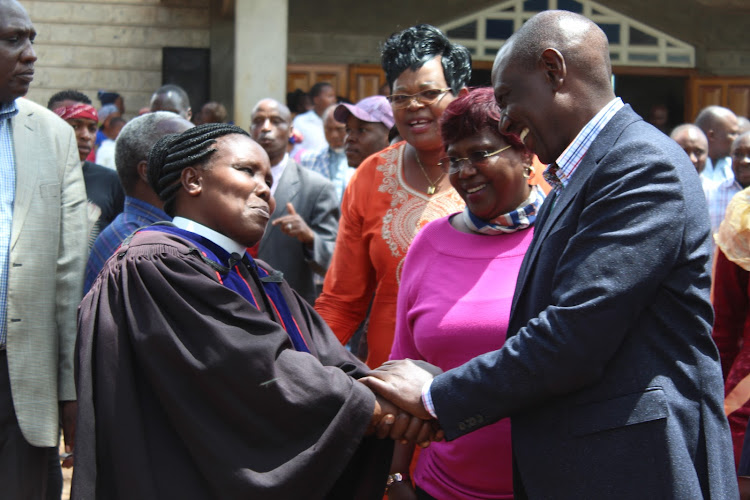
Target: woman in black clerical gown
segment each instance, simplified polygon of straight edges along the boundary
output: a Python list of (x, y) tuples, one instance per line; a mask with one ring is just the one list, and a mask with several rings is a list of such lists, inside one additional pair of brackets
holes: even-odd
[(269, 188), (272, 181), (267, 154), (240, 128), (222, 124), (206, 124), (159, 140), (150, 154), (148, 170), (149, 182), (165, 203), (165, 211), (175, 217), (173, 222), (141, 228), (111, 257), (81, 304), (76, 360), (79, 409), (73, 498), (142, 499), (216, 499), (382, 498), (393, 442), (374, 438), (388, 434), (395, 410), (355, 379), (364, 375), (368, 368), (344, 350), (316, 312), (292, 291), (278, 273), (245, 253), (262, 235), (274, 204)]

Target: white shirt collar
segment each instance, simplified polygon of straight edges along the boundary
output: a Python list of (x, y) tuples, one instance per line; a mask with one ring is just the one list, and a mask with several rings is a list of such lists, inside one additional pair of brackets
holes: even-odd
[(192, 220), (180, 216), (173, 218), (172, 223), (178, 228), (195, 233), (206, 238), (221, 247), (229, 253), (236, 253), (241, 256), (245, 254), (246, 250), (245, 246), (216, 231)]
[(271, 187), (271, 194), (273, 197), (278, 186), (279, 180), (282, 175), (285, 168), (286, 168), (289, 156), (287, 152), (282, 159), (278, 164), (271, 167), (271, 171), (273, 180), (273, 183)]

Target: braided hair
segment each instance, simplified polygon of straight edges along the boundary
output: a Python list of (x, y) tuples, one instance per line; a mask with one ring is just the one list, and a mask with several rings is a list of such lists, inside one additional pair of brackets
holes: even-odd
[(175, 199), (181, 185), (179, 181), (182, 171), (186, 168), (191, 166), (204, 167), (211, 156), (217, 149), (211, 146), (215, 143), (217, 138), (227, 135), (237, 134), (249, 136), (248, 132), (237, 126), (221, 123), (208, 123), (191, 128), (179, 134), (168, 134), (155, 143), (149, 154), (147, 175), (149, 184), (164, 203), (164, 210), (168, 215), (173, 216)]

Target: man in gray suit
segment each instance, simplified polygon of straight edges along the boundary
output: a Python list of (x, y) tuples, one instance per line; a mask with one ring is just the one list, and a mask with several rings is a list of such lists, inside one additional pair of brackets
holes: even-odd
[(276, 201), (276, 208), (257, 249), (257, 257), (283, 273), (289, 285), (312, 305), (319, 293), (314, 275), (324, 276), (330, 262), (338, 229), (339, 204), (334, 185), (321, 175), (298, 165), (287, 153), (287, 146), (292, 133), (291, 114), (287, 107), (272, 99), (263, 99), (257, 103), (252, 112), (250, 131), (252, 136), (263, 148), (269, 156), (273, 180), (271, 192)]
[(616, 499), (621, 498), (738, 498), (729, 431), (723, 409), (723, 383), (717, 350), (711, 339), (712, 308), (709, 299), (709, 230), (704, 196), (693, 165), (676, 143), (647, 123), (613, 94), (607, 38), (600, 28), (585, 17), (565, 11), (544, 11), (530, 19), (500, 48), (491, 77), (502, 118), (500, 131), (519, 136), (549, 167), (545, 174), (554, 189), (540, 211), (532, 242), (519, 272), (506, 341), (501, 349), (476, 357), (464, 365), (434, 377), (435, 369), (408, 361), (390, 364), (367, 383), (408, 411), (425, 418), (435, 417), (450, 440), (506, 417), (511, 417), (514, 461), (514, 498)]
[(0, 179), (0, 360), (0, 480), (3, 498), (44, 498), (47, 491), (48, 460), (53, 453), (56, 458), (61, 419), (67, 451), (72, 452), (75, 429), (76, 406), (72, 364), (76, 330), (76, 309), (81, 296), (86, 251), (87, 217), (86, 196), (75, 137), (72, 128), (52, 112), (20, 97), (26, 94), (33, 78), (36, 55), (32, 46), (36, 33), (26, 11), (16, 0), (0, 0)]

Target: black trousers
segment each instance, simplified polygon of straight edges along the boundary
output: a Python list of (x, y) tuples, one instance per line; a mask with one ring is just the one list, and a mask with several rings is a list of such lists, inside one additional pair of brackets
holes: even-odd
[(48, 474), (46, 500), (60, 500), (62, 496), (63, 480), (62, 470), (59, 455), (59, 449), (54, 448), (49, 449), (48, 458)]
[(53, 448), (35, 447), (29, 444), (22, 434), (17, 420), (12, 400), (6, 350), (1, 350), (0, 355), (0, 482), (3, 498), (23, 500), (46, 500), (49, 470), (50, 453), (57, 451)]

